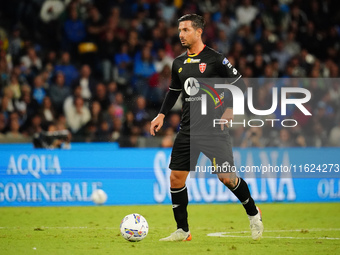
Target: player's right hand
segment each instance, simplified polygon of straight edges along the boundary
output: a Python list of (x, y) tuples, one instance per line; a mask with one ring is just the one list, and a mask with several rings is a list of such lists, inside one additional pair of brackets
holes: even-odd
[(155, 131), (158, 132), (161, 128), (163, 126), (164, 120), (165, 115), (160, 113), (160, 114), (157, 115), (151, 122), (150, 130), (150, 134), (153, 136), (155, 136)]

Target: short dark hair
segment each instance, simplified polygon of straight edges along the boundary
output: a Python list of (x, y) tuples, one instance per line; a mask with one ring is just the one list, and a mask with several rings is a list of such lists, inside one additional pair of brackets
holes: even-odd
[(192, 25), (194, 29), (201, 28), (203, 30), (204, 30), (205, 22), (203, 17), (199, 15), (195, 14), (188, 14), (184, 15), (180, 18), (178, 20), (179, 23), (185, 21), (192, 21)]

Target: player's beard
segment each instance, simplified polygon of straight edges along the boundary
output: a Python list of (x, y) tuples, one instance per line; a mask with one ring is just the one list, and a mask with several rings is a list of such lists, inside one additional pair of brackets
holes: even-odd
[(183, 45), (182, 46), (188, 49), (192, 48), (191, 47), (191, 45), (186, 42), (181, 44)]

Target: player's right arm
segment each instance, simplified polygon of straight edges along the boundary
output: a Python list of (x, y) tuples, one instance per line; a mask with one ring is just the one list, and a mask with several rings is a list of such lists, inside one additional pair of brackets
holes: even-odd
[(163, 125), (165, 116), (172, 108), (175, 104), (180, 94), (181, 94), (182, 88), (178, 75), (178, 71), (175, 64), (176, 59), (172, 64), (172, 68), (171, 83), (169, 89), (169, 90), (166, 95), (159, 113), (151, 122), (150, 130), (150, 134), (155, 137), (155, 131), (158, 132), (161, 128)]

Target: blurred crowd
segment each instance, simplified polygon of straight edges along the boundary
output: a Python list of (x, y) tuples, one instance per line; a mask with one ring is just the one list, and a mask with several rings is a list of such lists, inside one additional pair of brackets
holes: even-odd
[[(19, 141), (32, 138), (34, 134), (44, 131), (54, 132), (68, 129), (72, 135), (72, 141), (117, 141), (123, 147), (152, 146), (170, 147), (179, 127), (181, 106), (179, 101), (167, 118), (158, 140), (151, 139), (149, 132), (150, 120), (156, 116), (170, 84), (172, 60), (185, 51), (178, 38), (177, 18), (188, 13), (202, 14), (206, 22), (203, 39), (206, 44), (225, 55), (244, 77), (262, 79), (307, 77), (309, 81), (296, 85), (308, 89), (313, 96), (306, 106), (313, 116), (304, 116), (298, 108), (289, 109), (286, 118), (299, 120), (295, 128), (285, 128), (281, 125), (258, 127), (245, 127), (236, 124), (230, 131), (234, 146), (245, 147), (340, 146), (340, 86), (339, 77), (340, 55), (340, 11), (336, 0), (223, 0), (217, 1), (169, 0), (12, 0), (0, 2), (0, 141)], [(254, 107), (259, 110), (269, 109), (272, 101), (272, 86), (264, 82), (254, 83)], [(246, 119), (253, 117), (248, 113)]]

